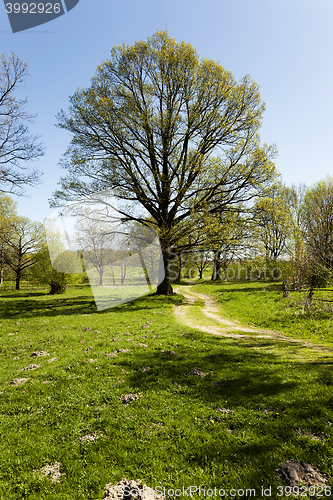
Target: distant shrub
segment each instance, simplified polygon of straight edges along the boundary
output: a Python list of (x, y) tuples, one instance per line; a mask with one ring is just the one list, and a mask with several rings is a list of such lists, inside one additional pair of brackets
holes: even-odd
[[(50, 287), (50, 294), (52, 295), (57, 294), (61, 294), (65, 292), (67, 284), (65, 275), (63, 276), (54, 276), (49, 283)], [(56, 273), (60, 275), (64, 273)]]
[(317, 264), (311, 269), (310, 269), (308, 277), (308, 285), (313, 288), (325, 288), (331, 284), (332, 282), (332, 271), (323, 265)]

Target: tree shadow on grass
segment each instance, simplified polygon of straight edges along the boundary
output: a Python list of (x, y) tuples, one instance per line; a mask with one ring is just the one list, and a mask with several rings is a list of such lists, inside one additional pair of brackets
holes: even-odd
[(182, 297), (176, 294), (167, 297), (152, 295), (147, 295), (134, 300), (102, 311), (98, 311), (93, 297), (85, 295), (70, 296), (62, 295), (56, 295), (52, 296), (47, 293), (33, 292), (13, 293), (0, 294), (0, 297), (7, 299), (0, 302), (0, 319), (20, 318), (28, 316), (30, 318), (43, 316), (47, 317), (89, 314), (95, 313), (102, 314), (117, 314), (125, 312), (134, 311), (166, 308), (171, 304), (177, 304), (182, 301)]
[(25, 292), (19, 291), (7, 291), (0, 294), (0, 298), (6, 299), (13, 298), (19, 298), (17, 299), (25, 298), (29, 298), (45, 296), (49, 295), (48, 291), (41, 292), (43, 291), (23, 291)]
[(44, 317), (53, 317), (61, 315), (77, 314), (81, 314), (87, 310), (91, 311), (93, 307), (95, 313), (96, 308), (93, 301), (84, 296), (72, 298), (52, 299), (34, 300), (34, 297), (29, 296), (29, 298), (19, 299), (17, 297), (7, 300), (1, 304), (0, 311), (0, 318), (5, 319), (29, 317), (30, 318), (43, 316)]
[[(312, 361), (307, 362), (281, 358), (279, 354), (253, 351), (251, 347), (258, 347), (259, 343), (241, 342), (238, 346), (221, 339), (212, 339), (207, 342), (204, 353), (175, 347), (178, 357), (159, 352), (141, 353), (121, 361), (121, 365), (130, 371), (134, 368), (135, 376), (130, 377), (131, 392), (140, 392), (149, 396), (150, 391), (164, 391), (167, 399), (165, 405), (175, 405), (178, 397), (185, 398), (190, 412), (197, 402), (206, 404), (208, 408), (201, 420), (206, 425), (219, 425), (219, 432), (214, 434), (214, 439), (201, 439), (188, 451), (186, 460), (200, 467), (215, 462), (223, 465), (228, 461), (240, 467), (248, 462), (267, 471), (267, 484), (273, 480), (275, 470), (281, 461), (281, 450), (288, 454), (286, 459), (302, 460), (317, 465), (325, 451), (325, 443), (318, 442), (316, 448), (308, 446), (303, 449), (299, 441), (298, 429), (311, 429), (316, 432), (323, 434), (326, 428), (325, 422), (331, 421), (333, 416), (333, 398), (324, 386), (333, 385), (333, 376), (329, 366), (314, 365)], [(260, 479), (266, 479), (261, 473), (253, 476), (252, 485), (257, 484)], [(203, 377), (190, 373), (193, 368), (204, 372)], [(289, 376), (290, 370), (295, 370), (296, 376), (294, 380)], [(142, 365), (152, 367), (143, 373)], [(295, 447), (295, 457), (290, 446), (291, 441)]]
[[(265, 288), (266, 292), (273, 291), (282, 292), (282, 285), (280, 281), (279, 283), (268, 281), (256, 281), (250, 282), (246, 281), (229, 281), (225, 283), (224, 281), (205, 281), (200, 283), (196, 283), (195, 286), (203, 285), (203, 286), (207, 285), (211, 286), (216, 287), (216, 290), (211, 290), (215, 293), (222, 293), (220, 294), (228, 293), (232, 293), (239, 292), (237, 293), (245, 292), (249, 292), (254, 293), (263, 291), (262, 288)], [(246, 287), (234, 288), (228, 288), (237, 285), (244, 285), (246, 284), (250, 285)], [(251, 286), (251, 282), (254, 285), (256, 284), (257, 286)]]
[[(185, 387), (184, 391), (190, 398), (192, 391), (197, 396), (213, 403), (223, 397), (237, 406), (240, 400), (244, 401), (251, 400), (251, 406), (255, 395), (260, 403), (260, 397), (273, 396), (282, 392), (286, 393), (295, 389), (297, 383), (292, 381), (285, 383), (281, 374), (281, 360), (276, 354), (253, 352), (251, 348), (259, 344), (242, 343), (243, 349), (248, 349), (248, 353), (237, 354), (229, 352), (230, 347), (225, 348), (224, 343), (212, 342), (212, 351), (218, 350), (218, 353), (209, 354), (205, 353), (199, 354), (195, 351), (179, 351), (177, 356), (167, 354), (162, 351), (156, 352), (144, 353), (144, 358), (138, 357), (136, 364), (136, 373), (131, 382), (134, 388), (138, 390), (146, 390), (154, 387), (157, 379), (162, 379), (166, 387), (170, 388), (170, 384), (176, 386)], [(152, 370), (145, 372), (141, 372), (139, 364), (151, 366)], [(194, 369), (201, 370), (205, 375), (200, 376), (189, 373)], [(270, 369), (266, 370), (269, 364)]]
[(221, 288), (217, 290), (213, 291), (214, 295), (223, 295), (227, 293), (245, 293), (250, 294), (274, 292), (280, 292), (282, 298), (282, 290), (281, 285), (279, 286), (268, 286), (263, 284), (263, 288), (265, 288), (265, 290), (262, 289), (257, 287), (255, 288), (248, 287), (244, 288)]

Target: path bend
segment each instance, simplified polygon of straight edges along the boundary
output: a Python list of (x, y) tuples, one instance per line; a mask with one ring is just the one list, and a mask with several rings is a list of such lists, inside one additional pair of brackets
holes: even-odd
[[(192, 290), (192, 285), (182, 285), (178, 286), (174, 286), (174, 292), (179, 293), (184, 296), (186, 302), (174, 307), (174, 314), (182, 324), (195, 329), (218, 336), (236, 338), (246, 338), (251, 337), (272, 339), (284, 341), (327, 352), (333, 352), (333, 350), (326, 347), (291, 338), (279, 332), (267, 329), (261, 329), (243, 325), (238, 320), (230, 320), (222, 317), (216, 303), (212, 297)], [(217, 322), (218, 325), (207, 326), (199, 323), (191, 317), (191, 310), (190, 306), (199, 300), (203, 301), (204, 305), (201, 309), (201, 313), (208, 318)]]

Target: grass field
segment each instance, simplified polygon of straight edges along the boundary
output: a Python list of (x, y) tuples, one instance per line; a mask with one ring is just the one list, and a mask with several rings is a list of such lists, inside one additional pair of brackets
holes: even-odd
[[(150, 486), (171, 489), (193, 486), (228, 490), (254, 488), (258, 499), (262, 488), (272, 487), (271, 499), (291, 498), (277, 489), (283, 484), (275, 472), (281, 463), (290, 460), (309, 462), (328, 478), (333, 476), (333, 398), (332, 353), (310, 349), (280, 341), (256, 338), (237, 339), (216, 337), (181, 325), (173, 315), (173, 307), (183, 301), (180, 296), (161, 297), (148, 296), (103, 312), (97, 313), (89, 285), (71, 288), (63, 295), (51, 296), (44, 290), (15, 292), (0, 290), (0, 433), (0, 500), (102, 500), (105, 484), (116, 483), (122, 478), (140, 479)], [(269, 318), (280, 299), (273, 285), (256, 284), (252, 286), (205, 284), (194, 287), (217, 298), (224, 313), (235, 319), (280, 329), (290, 326)], [(42, 466), (60, 463), (61, 481), (53, 483), (39, 471)], [(289, 334), (302, 336), (307, 330), (307, 318), (299, 314), (297, 321)], [(139, 398), (124, 405), (121, 396), (135, 393)], [(29, 378), (24, 384), (16, 386), (9, 384), (15, 378)], [(50, 356), (31, 357), (35, 351), (46, 351)], [(328, 489), (322, 492), (322, 498), (332, 498)], [(31, 364), (38, 364), (39, 368), (23, 370)], [(239, 492), (232, 498), (250, 498)], [(319, 334), (312, 332), (308, 339), (317, 339)], [(328, 333), (323, 340), (328, 346), (330, 342)], [(320, 498), (309, 494), (300, 498)], [(127, 348), (130, 352), (116, 352)], [(329, 479), (326, 487), (333, 486)]]

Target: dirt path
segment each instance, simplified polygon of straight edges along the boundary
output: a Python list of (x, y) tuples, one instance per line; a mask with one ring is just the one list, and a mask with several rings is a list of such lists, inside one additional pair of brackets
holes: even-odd
[[(212, 297), (191, 290), (191, 285), (185, 286), (177, 286), (173, 287), (175, 292), (181, 294), (185, 297), (186, 302), (174, 307), (174, 313), (179, 320), (185, 325), (207, 333), (225, 337), (240, 338), (247, 338), (251, 337), (272, 339), (284, 341), (327, 352), (333, 352), (332, 349), (314, 344), (308, 343), (301, 340), (290, 338), (279, 332), (266, 329), (259, 329), (243, 325), (237, 320), (232, 321), (221, 317), (218, 307)], [(217, 322), (220, 326), (208, 326), (199, 323), (191, 317), (191, 306), (199, 300), (203, 301), (204, 305), (201, 309), (200, 313), (208, 318)]]

